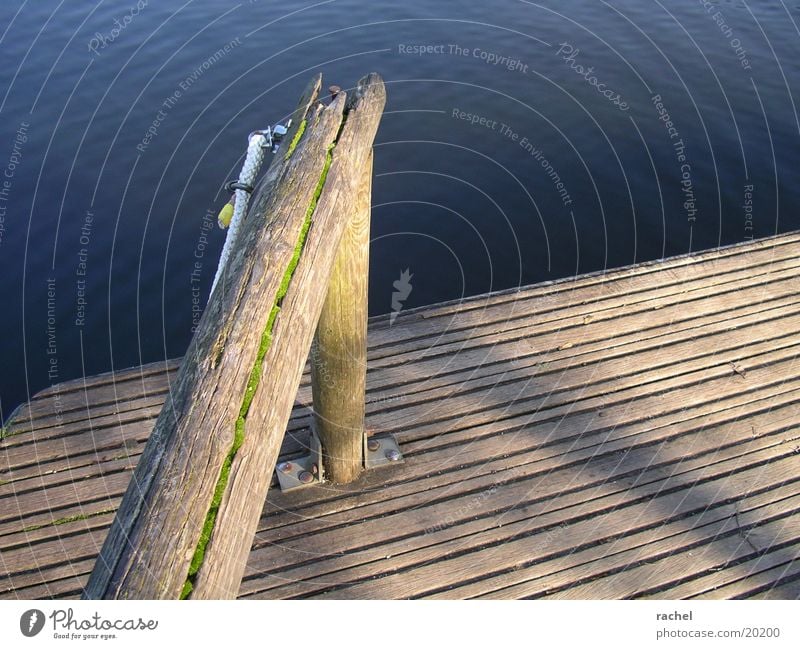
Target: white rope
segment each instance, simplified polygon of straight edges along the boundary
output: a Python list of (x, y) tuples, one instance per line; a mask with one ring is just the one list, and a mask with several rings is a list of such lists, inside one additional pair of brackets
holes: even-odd
[[(241, 225), (247, 210), (247, 207), (251, 194), (243, 189), (235, 189), (235, 195), (234, 210), (209, 296), (213, 294), (218, 282), (223, 274), (237, 239)], [(238, 179), (241, 184), (253, 187), (264, 157), (264, 152), (268, 141), (262, 133), (256, 133), (250, 136), (246, 158)]]

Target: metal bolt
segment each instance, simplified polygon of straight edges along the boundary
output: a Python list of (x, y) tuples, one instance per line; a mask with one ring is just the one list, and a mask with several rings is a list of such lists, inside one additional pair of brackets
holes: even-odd
[(373, 452), (379, 450), (380, 446), (380, 442), (378, 440), (374, 439), (369, 439), (367, 443), (368, 450)]
[(391, 449), (386, 451), (385, 456), (389, 461), (395, 462), (401, 459), (401, 455), (399, 451), (395, 449)]
[(292, 469), (292, 464), (289, 462), (283, 462), (278, 465), (278, 470), (283, 473), (287, 473), (291, 471)]
[(310, 472), (306, 471), (301, 471), (298, 476), (298, 479), (301, 483), (308, 484), (314, 481), (314, 477)]

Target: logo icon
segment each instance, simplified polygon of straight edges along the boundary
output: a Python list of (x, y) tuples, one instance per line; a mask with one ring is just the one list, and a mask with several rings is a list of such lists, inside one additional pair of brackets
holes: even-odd
[(393, 282), (393, 286), (395, 290), (392, 294), (392, 301), (391, 305), (392, 309), (390, 316), (390, 326), (393, 325), (395, 320), (403, 307), (403, 303), (409, 296), (413, 288), (410, 281), (413, 277), (408, 268), (401, 272), (399, 279)]
[(41, 631), (44, 626), (45, 620), (45, 616), (43, 612), (37, 609), (31, 609), (24, 612), (20, 619), (20, 629), (23, 635), (27, 637), (34, 637)]

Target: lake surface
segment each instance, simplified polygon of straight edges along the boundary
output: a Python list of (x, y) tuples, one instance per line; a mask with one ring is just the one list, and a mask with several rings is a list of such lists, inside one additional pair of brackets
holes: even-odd
[(374, 162), (370, 313), (391, 312), (394, 282), (408, 269), (411, 288), (402, 309), (732, 243), (800, 228), (800, 119), (800, 6), (783, 0), (736, 2), (642, 0), (530, 2), (372, 2), (349, 0), (295, 3), (207, 0), (113, 1), (4, 0), (0, 7), (0, 168), (1, 376), (2, 416), (38, 390), (59, 381), (182, 355), (191, 337), (193, 297), (206, 301), (225, 233), (203, 224), (228, 199), (222, 185), (239, 172), (249, 132), (285, 118), (313, 72), (324, 72), (324, 83), (350, 87), (367, 71), (379, 71), (387, 82), (388, 102), (376, 143)]

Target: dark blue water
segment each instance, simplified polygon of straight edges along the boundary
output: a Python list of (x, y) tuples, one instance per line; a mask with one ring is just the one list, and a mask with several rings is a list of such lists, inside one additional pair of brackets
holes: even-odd
[[(40, 388), (63, 380), (182, 355), (191, 337), (193, 295), (205, 303), (225, 233), (203, 228), (203, 216), (227, 200), (222, 185), (237, 173), (249, 133), (289, 114), (312, 72), (323, 71), (326, 83), (348, 87), (367, 71), (379, 71), (387, 82), (388, 102), (375, 148), (370, 313), (390, 312), (394, 281), (408, 268), (413, 288), (403, 308), (718, 246), (799, 228), (800, 7), (784, 0), (717, 2), (682, 0), (423, 2), (392, 3), (357, 0), (293, 3), (207, 0), (111, 1), (4, 0), (0, 5), (0, 239), (2, 373), (0, 379), (3, 415)], [(198, 284), (190, 280), (195, 261), (202, 263)]]

